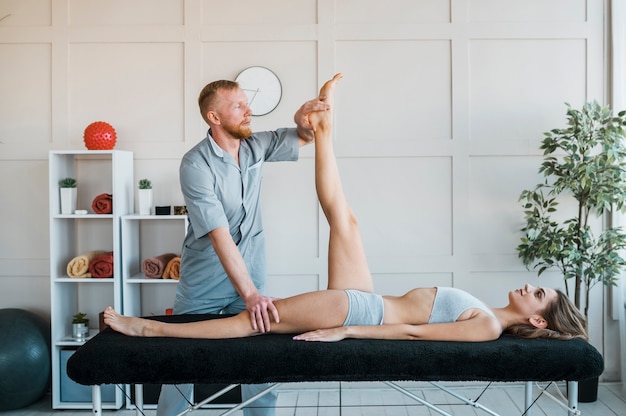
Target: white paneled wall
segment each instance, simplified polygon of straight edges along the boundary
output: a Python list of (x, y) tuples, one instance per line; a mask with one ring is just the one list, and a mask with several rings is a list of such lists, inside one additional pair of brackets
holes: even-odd
[[(49, 149), (83, 149), (82, 131), (95, 120), (109, 121), (119, 133), (116, 148), (135, 152), (135, 177), (153, 180), (155, 205), (182, 205), (178, 182), (178, 164), (183, 153), (203, 137), (206, 129), (197, 111), (197, 94), (206, 83), (219, 78), (233, 79), (245, 66), (263, 65), (277, 72), (283, 86), (283, 98), (274, 113), (252, 120), (256, 131), (291, 125), (294, 112), (303, 102), (315, 96), (319, 85), (335, 72), (344, 72), (336, 100), (336, 146), (346, 191), (359, 220), (378, 292), (397, 295), (414, 286), (451, 285), (470, 290), (494, 306), (504, 305), (507, 291), (530, 283), (563, 287), (558, 273), (539, 278), (524, 269), (516, 254), (524, 214), (517, 200), (522, 190), (533, 186), (541, 179), (537, 172), (542, 157), (538, 147), (544, 131), (564, 125), (566, 101), (578, 107), (587, 99), (607, 102), (606, 17), (608, 6), (601, 0), (386, 0), (221, 1), (211, 0), (0, 0), (0, 175), (14, 180), (3, 181), (0, 209), (0, 305), (33, 309), (48, 315), (47, 156)], [(326, 286), (327, 228), (316, 201), (313, 177), (312, 148), (304, 148), (299, 162), (269, 165), (265, 171), (263, 203), (270, 273), (267, 290), (274, 296), (284, 296)], [(617, 348), (616, 334), (603, 334), (603, 292), (597, 288), (593, 297), (592, 342), (599, 348)], [(620, 378), (608, 361), (605, 379)]]

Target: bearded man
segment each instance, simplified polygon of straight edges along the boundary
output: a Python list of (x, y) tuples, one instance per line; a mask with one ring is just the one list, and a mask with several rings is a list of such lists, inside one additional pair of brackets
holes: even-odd
[[(300, 147), (313, 142), (314, 136), (308, 117), (311, 112), (328, 110), (330, 106), (318, 97), (302, 105), (294, 115), (295, 128), (284, 128), (268, 132), (251, 133), (251, 112), (246, 94), (235, 81), (220, 80), (210, 83), (203, 88), (198, 99), (201, 115), (209, 127), (207, 136), (184, 155), (180, 167), (180, 182), (188, 213), (189, 224), (182, 248), (180, 275), (173, 310), (175, 314), (224, 313), (237, 313), (247, 309), (251, 317), (250, 325), (261, 332), (270, 332), (270, 321), (279, 322), (278, 312), (271, 299), (263, 293), (267, 275), (265, 245), (260, 206), (260, 194), (263, 164), (267, 162), (298, 160)], [(162, 386), (156, 416), (173, 416), (184, 410), (191, 401), (192, 385)], [(277, 394), (270, 392), (254, 402), (251, 408), (243, 410), (246, 416), (273, 415)], [(242, 399), (248, 399), (267, 387), (263, 385), (242, 386)]]

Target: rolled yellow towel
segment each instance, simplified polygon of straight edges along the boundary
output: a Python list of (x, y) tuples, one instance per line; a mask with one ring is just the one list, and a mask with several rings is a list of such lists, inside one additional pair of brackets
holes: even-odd
[(104, 253), (104, 251), (100, 250), (94, 250), (75, 257), (68, 263), (66, 268), (68, 276), (72, 278), (88, 278), (92, 277), (89, 271), (89, 265), (91, 261), (96, 257)]
[(179, 280), (180, 276), (180, 263), (181, 259), (180, 256), (176, 256), (169, 261), (166, 266), (163, 276), (164, 279), (170, 279)]

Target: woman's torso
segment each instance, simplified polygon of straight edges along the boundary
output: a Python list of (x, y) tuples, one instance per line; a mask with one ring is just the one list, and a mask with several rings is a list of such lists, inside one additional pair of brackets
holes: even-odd
[[(417, 288), (412, 290), (401, 296), (383, 296), (384, 304), (384, 317), (383, 324), (409, 324), (416, 325), (429, 323), (433, 310), (438, 289), (434, 287), (432, 288)], [(479, 314), (488, 314), (493, 316), (492, 312), (481, 302), (476, 307), (462, 308), (458, 317), (455, 313), (455, 319), (451, 318), (448, 322), (460, 321), (469, 319)]]

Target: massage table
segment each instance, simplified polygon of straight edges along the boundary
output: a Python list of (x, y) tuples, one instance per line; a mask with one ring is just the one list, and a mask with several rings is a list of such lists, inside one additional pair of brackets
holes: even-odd
[[(237, 339), (197, 339), (129, 337), (107, 328), (75, 350), (67, 365), (67, 375), (78, 383), (92, 387), (93, 416), (100, 416), (102, 409), (100, 390), (101, 384), (136, 385), (137, 410), (142, 411), (141, 386), (145, 384), (224, 384), (229, 386), (200, 403), (206, 403), (240, 384), (274, 383), (263, 392), (270, 391), (281, 383), (343, 381), (381, 381), (442, 415), (449, 414), (435, 405), (427, 402), (394, 382), (417, 381), (428, 382), (463, 401), (492, 415), (498, 415), (474, 400), (462, 398), (439, 383), (469, 381), (494, 382), (525, 382), (525, 415), (529, 415), (532, 398), (533, 382), (568, 382), (567, 404), (561, 404), (570, 415), (578, 414), (578, 381), (598, 377), (604, 369), (603, 357), (590, 343), (579, 339), (565, 341), (537, 339), (522, 339), (505, 335), (488, 343), (349, 339), (332, 343), (294, 341), (290, 335), (269, 334)], [(225, 315), (172, 315), (148, 318), (174, 323), (208, 319), (219, 319)], [(251, 402), (244, 401), (222, 415), (230, 414)], [(200, 406), (196, 403), (188, 411)]]

